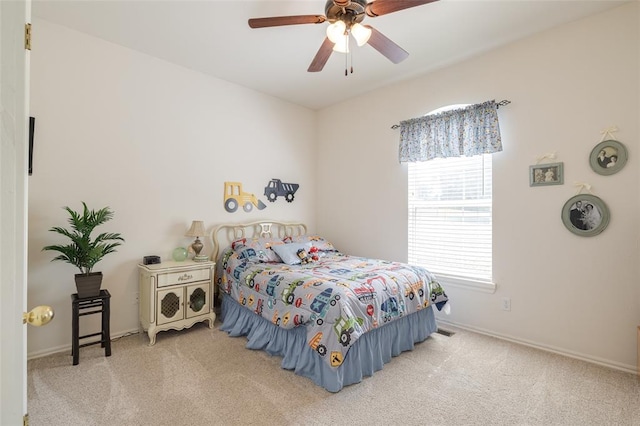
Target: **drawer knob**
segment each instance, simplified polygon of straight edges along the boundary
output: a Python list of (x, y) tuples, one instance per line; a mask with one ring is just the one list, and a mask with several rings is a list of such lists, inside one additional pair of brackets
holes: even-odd
[(178, 281), (182, 281), (192, 279), (193, 277), (194, 276), (186, 273), (184, 274), (178, 278)]

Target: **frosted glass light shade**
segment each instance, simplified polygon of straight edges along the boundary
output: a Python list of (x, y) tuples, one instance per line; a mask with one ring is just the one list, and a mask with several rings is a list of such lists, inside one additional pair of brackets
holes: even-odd
[(336, 22), (328, 26), (326, 32), (327, 36), (333, 43), (337, 43), (339, 39), (343, 38), (346, 28), (346, 24), (342, 21), (336, 21)]
[(348, 38), (347, 36), (343, 36), (334, 44), (333, 51), (339, 52), (342, 53), (349, 53), (349, 47)]
[(356, 40), (358, 46), (362, 46), (367, 43), (372, 34), (372, 30), (358, 23), (354, 23), (351, 28), (351, 33)]

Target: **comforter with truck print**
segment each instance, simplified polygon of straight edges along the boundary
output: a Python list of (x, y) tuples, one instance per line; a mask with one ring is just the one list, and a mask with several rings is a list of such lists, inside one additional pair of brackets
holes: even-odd
[(349, 349), (362, 334), (434, 304), (440, 311), (449, 299), (433, 275), (425, 268), (394, 262), (345, 255), (335, 250), (321, 251), (314, 261), (296, 265), (277, 262), (279, 258), (271, 253), (267, 256), (246, 255), (248, 249), (242, 244), (235, 244), (222, 252), (217, 264), (217, 283), (222, 290), (243, 306), (280, 327), (287, 329), (300, 326), (306, 327), (308, 345), (332, 367), (340, 367)]

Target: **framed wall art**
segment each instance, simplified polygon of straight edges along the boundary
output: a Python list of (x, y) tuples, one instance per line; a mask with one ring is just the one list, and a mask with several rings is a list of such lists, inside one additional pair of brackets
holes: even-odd
[(529, 178), (530, 186), (561, 185), (564, 183), (564, 179), (563, 162), (558, 163), (538, 164), (529, 167)]
[(597, 173), (601, 175), (610, 175), (616, 173), (622, 169), (626, 163), (627, 159), (627, 150), (623, 144), (615, 140), (604, 140), (594, 147), (590, 155), (590, 164), (592, 169)]
[(568, 230), (577, 235), (588, 237), (594, 236), (602, 232), (609, 224), (610, 214), (608, 207), (600, 198), (590, 194), (579, 194), (569, 199), (563, 207), (561, 215), (563, 223)]

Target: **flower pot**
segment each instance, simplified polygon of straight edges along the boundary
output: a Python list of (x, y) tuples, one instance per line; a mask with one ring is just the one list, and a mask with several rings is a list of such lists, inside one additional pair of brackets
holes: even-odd
[(94, 272), (87, 275), (85, 274), (76, 274), (75, 279), (78, 296), (79, 298), (92, 297), (99, 296), (103, 276), (101, 272)]

